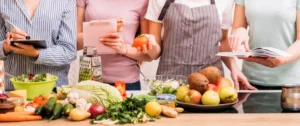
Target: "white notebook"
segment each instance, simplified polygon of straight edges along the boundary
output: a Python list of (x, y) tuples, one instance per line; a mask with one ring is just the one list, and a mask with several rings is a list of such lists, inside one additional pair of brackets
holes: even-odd
[(261, 48), (256, 48), (252, 50), (250, 51), (252, 52), (220, 52), (216, 54), (217, 56), (230, 57), (247, 57), (251, 56), (260, 57), (287, 57), (292, 56), (292, 55), (286, 52), (275, 48), (269, 47), (259, 47)]

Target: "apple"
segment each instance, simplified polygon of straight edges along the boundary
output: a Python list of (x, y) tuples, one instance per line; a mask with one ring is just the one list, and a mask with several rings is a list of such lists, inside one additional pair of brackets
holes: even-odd
[(226, 88), (222, 88), (219, 94), (221, 101), (221, 102), (226, 103), (231, 103), (236, 101), (237, 99), (237, 95), (238, 97), (236, 90), (232, 87), (224, 87)]
[(186, 103), (199, 104), (201, 100), (202, 95), (201, 94), (201, 93), (196, 90), (190, 90), (186, 96), (185, 95), (184, 100)]
[(186, 101), (185, 100), (185, 97), (188, 93), (190, 89), (188, 85), (182, 85), (184, 86), (180, 86), (177, 90), (176, 95), (177, 100), (181, 101), (182, 102)]
[(218, 93), (219, 92), (219, 88), (214, 84), (208, 84), (207, 89), (206, 87), (206, 91), (211, 90), (212, 90)]
[(224, 77), (223, 77), (219, 79), (218, 78), (217, 84), (216, 84), (219, 89), (220, 90), (225, 87), (232, 87), (232, 84), (230, 80)]
[(206, 91), (203, 95), (201, 101), (203, 105), (216, 105), (220, 104), (220, 98), (217, 92), (216, 92), (212, 90), (208, 90), (210, 91)]

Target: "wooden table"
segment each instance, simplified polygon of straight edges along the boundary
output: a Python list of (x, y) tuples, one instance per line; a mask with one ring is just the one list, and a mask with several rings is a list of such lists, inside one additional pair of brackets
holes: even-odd
[[(176, 119), (170, 118), (162, 118), (154, 122), (149, 122), (145, 124), (135, 124), (138, 126), (300, 126), (300, 114), (180, 114)], [(0, 123), (0, 126), (56, 126), (80, 126), (91, 125), (88, 120), (77, 122), (69, 121), (65, 119), (61, 119), (48, 122), (47, 120), (39, 121), (22, 122), (16, 123)], [(128, 124), (129, 126), (134, 124)]]

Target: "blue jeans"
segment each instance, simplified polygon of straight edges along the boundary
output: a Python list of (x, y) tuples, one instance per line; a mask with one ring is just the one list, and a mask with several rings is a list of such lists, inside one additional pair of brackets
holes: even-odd
[[(141, 90), (141, 85), (140, 81), (138, 81), (134, 83), (126, 83), (126, 90)], [(114, 83), (108, 83), (113, 86), (114, 86)]]

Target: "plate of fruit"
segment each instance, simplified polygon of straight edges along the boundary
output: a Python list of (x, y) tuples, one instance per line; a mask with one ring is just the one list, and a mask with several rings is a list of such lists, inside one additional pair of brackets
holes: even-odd
[(176, 95), (177, 103), (179, 106), (194, 109), (206, 111), (213, 111), (222, 110), (230, 108), (238, 102), (238, 95), (232, 84), (230, 80), (224, 77), (222, 77), (221, 72), (218, 68), (211, 66), (205, 68), (199, 72), (193, 73), (189, 75), (187, 80), (188, 84), (180, 86), (177, 90)]

